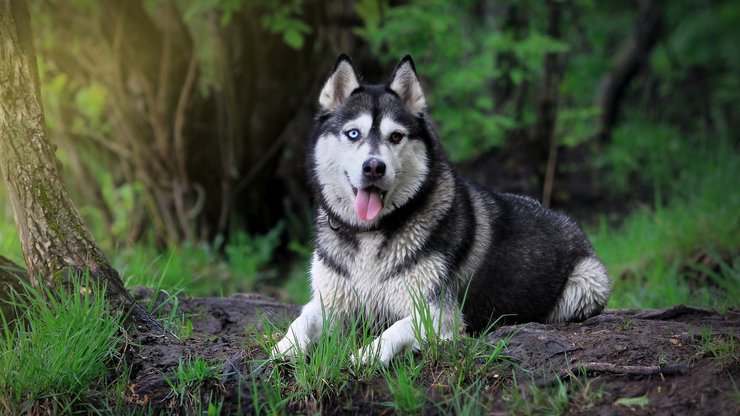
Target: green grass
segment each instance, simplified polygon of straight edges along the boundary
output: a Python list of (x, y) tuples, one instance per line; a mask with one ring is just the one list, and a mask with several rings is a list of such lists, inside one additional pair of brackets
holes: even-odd
[[(272, 380), (280, 380), (279, 376), (274, 375), (276, 371), (287, 370), (292, 377), (287, 383), (293, 385), (298, 396), (319, 400), (328, 397), (335, 397), (343, 392), (350, 378), (357, 380), (370, 380), (379, 373), (380, 363), (376, 362), (362, 364), (352, 359), (352, 354), (356, 353), (362, 346), (370, 344), (375, 336), (368, 323), (354, 317), (345, 325), (330, 325), (329, 322), (333, 321), (332, 311), (325, 313), (322, 331), (314, 346), (308, 351), (298, 350), (296, 359), (281, 363), (274, 363)], [(257, 340), (264, 352), (269, 356), (276, 342), (285, 334), (269, 322), (264, 322), (265, 335)], [(260, 363), (266, 366), (270, 361)]]
[(468, 387), (462, 387), (452, 383), (450, 398), (444, 403), (437, 404), (438, 410), (443, 414), (454, 416), (478, 416), (487, 414), (484, 392), (484, 384), (481, 380), (477, 380)]
[(392, 367), (388, 369), (384, 369), (383, 374), (393, 401), (387, 404), (388, 406), (403, 414), (414, 413), (418, 413), (423, 407), (426, 401), (426, 397), (423, 390), (419, 385), (419, 377), (424, 367), (425, 361), (416, 362), (413, 354), (408, 350), (399, 361), (398, 358), (394, 360)]
[[(737, 153), (730, 145), (721, 141), (714, 148), (694, 151), (693, 157), (702, 161), (702, 166), (690, 165), (674, 184), (673, 197), (668, 205), (657, 204), (653, 209), (642, 209), (631, 214), (620, 227), (614, 228), (604, 224), (594, 232), (590, 233), (595, 250), (606, 266), (615, 285), (609, 307), (663, 307), (680, 303), (723, 309), (730, 306), (737, 306), (740, 297), (740, 192), (737, 187), (740, 174), (740, 164)], [(701, 270), (703, 266), (692, 259), (702, 254), (714, 260), (712, 270)], [(702, 271), (708, 276), (708, 282), (692, 282), (691, 277)]]
[(554, 386), (539, 387), (534, 384), (525, 383), (521, 384), (517, 381), (516, 376), (512, 375), (513, 383), (505, 388), (503, 399), (508, 412), (513, 415), (552, 414), (565, 414), (571, 411), (586, 411), (605, 397), (602, 389), (595, 389), (591, 384), (585, 374), (571, 375), (566, 382), (556, 377)]
[[(417, 302), (419, 320), (416, 337), (426, 338), (418, 354), (408, 349), (393, 359), (387, 369), (377, 359), (364, 364), (352, 358), (361, 348), (370, 344), (380, 333), (372, 329), (369, 322), (355, 315), (344, 325), (330, 326), (331, 312), (326, 315), (322, 333), (310, 351), (299, 351), (296, 359), (286, 362), (273, 362), (269, 360), (254, 360), (256, 364), (268, 371), (269, 376), (253, 382), (253, 400), (257, 400), (256, 413), (264, 412), (285, 411), (287, 406), (306, 400), (318, 402), (342, 400), (356, 392), (357, 384), (374, 385), (381, 380), (392, 400), (383, 404), (400, 413), (416, 413), (428, 406), (425, 385), (421, 378), (423, 371), (430, 368), (444, 380), (449, 380), (449, 392), (456, 396), (447, 402), (434, 404), (442, 411), (467, 414), (477, 414), (484, 406), (480, 393), (482, 386), (479, 382), (490, 375), (505, 358), (503, 352), (506, 340), (491, 344), (485, 336), (475, 337), (462, 335), (456, 330), (453, 339), (444, 341), (418, 328), (432, 328), (433, 316), (428, 303)], [(285, 333), (280, 328), (264, 320), (264, 333), (258, 334), (255, 340), (266, 355), (270, 354), (275, 344)]]
[[(170, 388), (170, 393), (168, 397), (176, 401), (178, 406), (192, 409), (203, 405), (201, 394), (203, 389), (207, 384), (217, 382), (219, 378), (221, 366), (217, 361), (208, 361), (199, 357), (195, 357), (186, 360), (180, 359), (177, 368), (174, 372), (171, 377), (165, 376), (165, 380)], [(207, 401), (209, 407), (214, 406), (210, 397)]]
[[(104, 296), (80, 295), (87, 292), (88, 284), (81, 283), (82, 279), (75, 279), (69, 294), (63, 293), (54, 296), (46, 289), (27, 288), (27, 294), (15, 296), (13, 301), (18, 311), (22, 311), (22, 322), (15, 326), (4, 322), (0, 339), (0, 407), (3, 413), (14, 414), (24, 409), (43, 408), (65, 413), (105, 393), (105, 377), (117, 359), (118, 346), (122, 339), (119, 330), (119, 319), (113, 315), (106, 304)], [(94, 294), (103, 292), (92, 287)]]
[(737, 362), (740, 358), (740, 350), (738, 347), (736, 337), (733, 331), (725, 335), (714, 335), (710, 327), (702, 326), (695, 346), (696, 346), (698, 355), (703, 356), (707, 356), (715, 360)]
[(217, 250), (218, 241), (211, 244), (203, 243), (195, 245), (187, 243), (177, 247), (170, 247), (164, 253), (158, 254), (156, 249), (146, 244), (140, 244), (121, 250), (113, 256), (114, 267), (121, 272), (127, 287), (141, 286), (150, 287), (156, 286), (169, 292), (179, 292), (194, 296), (223, 296), (238, 292), (252, 292), (256, 290), (258, 283), (275, 277), (267, 266), (284, 227), (279, 226), (264, 235), (254, 237), (240, 231), (225, 245), (223, 254)]
[(278, 415), (286, 413), (286, 408), (291, 401), (298, 396), (295, 394), (287, 394), (283, 391), (288, 389), (282, 375), (281, 371), (274, 369), (266, 377), (258, 379), (255, 377), (248, 381), (251, 385), (251, 396), (254, 414), (257, 415)]

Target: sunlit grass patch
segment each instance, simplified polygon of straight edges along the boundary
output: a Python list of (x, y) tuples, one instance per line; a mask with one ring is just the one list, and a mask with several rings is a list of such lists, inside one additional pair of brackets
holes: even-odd
[(104, 378), (111, 368), (112, 361), (116, 359), (121, 336), (119, 332), (119, 319), (111, 312), (101, 291), (92, 286), (94, 296), (87, 294), (89, 286), (84, 279), (75, 279), (69, 293), (61, 293), (54, 295), (47, 289), (26, 288), (26, 293), (14, 296), (13, 303), (22, 316), (14, 325), (4, 322), (0, 341), (0, 406), (6, 414), (14, 414), (21, 409), (39, 408), (52, 409), (58, 412), (68, 412), (75, 406), (100, 393), (95, 393), (95, 386), (105, 382)]

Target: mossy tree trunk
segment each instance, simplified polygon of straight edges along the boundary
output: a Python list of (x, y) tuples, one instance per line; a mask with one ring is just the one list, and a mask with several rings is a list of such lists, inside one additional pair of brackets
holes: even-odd
[(13, 209), (28, 273), (33, 285), (43, 284), (58, 290), (68, 286), (70, 276), (89, 273), (91, 281), (106, 286), (107, 298), (114, 307), (129, 310), (136, 321), (148, 330), (162, 330), (161, 326), (135, 302), (124, 286), (117, 272), (94, 241), (73, 203), (61, 179), (60, 166), (54, 155), (54, 146), (48, 141), (39, 88), (38, 72), (27, 6), (22, 0), (0, 0), (0, 169)]

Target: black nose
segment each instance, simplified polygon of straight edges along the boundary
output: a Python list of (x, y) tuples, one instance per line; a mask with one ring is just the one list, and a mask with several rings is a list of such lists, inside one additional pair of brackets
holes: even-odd
[(371, 179), (378, 179), (384, 176), (386, 170), (386, 166), (384, 162), (375, 158), (370, 158), (363, 163), (363, 172), (365, 176)]

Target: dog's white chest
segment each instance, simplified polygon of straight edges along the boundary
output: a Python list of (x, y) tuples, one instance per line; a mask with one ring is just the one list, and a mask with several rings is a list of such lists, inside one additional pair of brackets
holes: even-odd
[(399, 319), (412, 313), (414, 306), (414, 299), (426, 299), (434, 287), (438, 286), (443, 263), (438, 256), (429, 256), (417, 259), (409, 263), (406, 251), (413, 248), (403, 247), (402, 242), (394, 244), (384, 243), (384, 236), (379, 232), (368, 232), (358, 236), (358, 248), (353, 258), (347, 258), (343, 261), (348, 276), (342, 276), (327, 267), (315, 257), (311, 269), (313, 289), (325, 299), (332, 299), (331, 303), (336, 307), (349, 311), (363, 309), (369, 314), (390, 320)]

